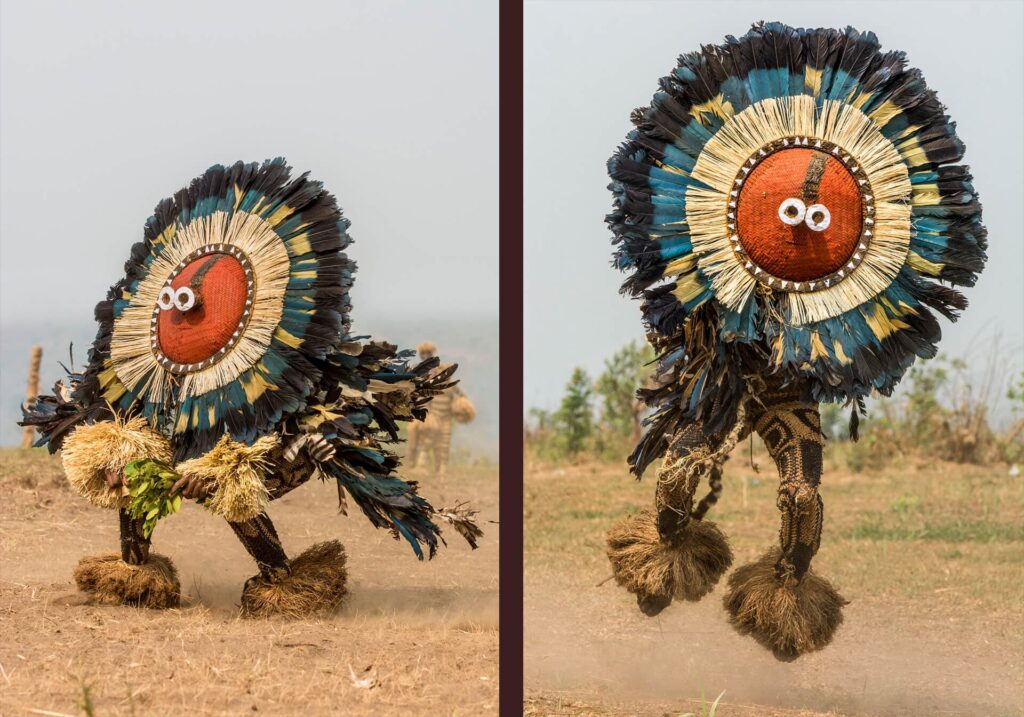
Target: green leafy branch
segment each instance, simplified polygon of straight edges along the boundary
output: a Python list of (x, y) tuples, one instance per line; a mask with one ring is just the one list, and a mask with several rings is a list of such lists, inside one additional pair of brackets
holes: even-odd
[(144, 520), (143, 533), (148, 538), (155, 528), (157, 521), (178, 511), (182, 501), (181, 495), (170, 496), (170, 491), (175, 482), (181, 477), (173, 468), (164, 462), (152, 459), (142, 459), (130, 463), (124, 467), (124, 477), (132, 500), (126, 509), (134, 520)]

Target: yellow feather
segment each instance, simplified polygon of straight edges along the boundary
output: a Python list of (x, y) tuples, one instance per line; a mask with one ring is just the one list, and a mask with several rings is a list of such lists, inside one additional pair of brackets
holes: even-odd
[(930, 184), (914, 185), (912, 192), (912, 204), (918, 206), (932, 206), (940, 204), (941, 200), (941, 196), (937, 184)]
[(279, 325), (274, 332), (274, 338), (291, 347), (296, 348), (300, 347), (302, 343), (302, 339), (296, 337), (281, 327)]
[(723, 96), (720, 92), (717, 96), (706, 102), (696, 105), (691, 106), (690, 113), (703, 125), (708, 126), (709, 122), (707, 121), (709, 117), (717, 117), (721, 119), (726, 120), (734, 115), (734, 110), (733, 105), (729, 102), (724, 100)]
[(700, 294), (705, 288), (695, 280), (694, 275), (690, 274), (679, 278), (676, 288), (672, 291), (673, 295), (677, 297), (681, 303), (685, 303), (691, 300)]
[(877, 127), (882, 128), (886, 126), (892, 119), (902, 113), (901, 108), (889, 99), (880, 105), (868, 114)]
[(696, 264), (696, 257), (691, 254), (677, 259), (669, 263), (665, 269), (663, 275), (667, 277), (691, 272)]
[(820, 358), (828, 359), (829, 357), (825, 346), (818, 332), (815, 331), (810, 332), (811, 354), (810, 360), (813, 362)]
[(913, 307), (907, 304), (900, 300), (899, 305), (902, 310), (901, 314), (905, 315), (908, 313), (915, 316), (919, 315), (917, 310)]
[(176, 422), (175, 421), (174, 433), (179, 434), (185, 433), (188, 430), (190, 414), (183, 412), (179, 412)]
[(307, 232), (303, 232), (285, 242), (291, 256), (301, 256), (312, 251)]
[(822, 70), (818, 68), (813, 68), (808, 65), (805, 69), (804, 87), (813, 95), (818, 95), (821, 87), (822, 74)]
[(876, 338), (880, 340), (885, 338), (896, 332), (897, 330), (909, 328), (907, 324), (901, 321), (890, 319), (881, 304), (875, 303), (873, 310), (869, 313), (863, 310), (861, 312)]
[(674, 166), (666, 164), (656, 160), (656, 163), (659, 168), (671, 173), (686, 177), (690, 177), (690, 174), (682, 169)]
[(177, 223), (175, 222), (170, 225), (157, 237), (153, 240), (153, 244), (166, 244), (174, 238), (177, 230)]
[(847, 103), (859, 109), (863, 109), (863, 107), (873, 96), (873, 92), (862, 92), (854, 96), (852, 91), (847, 98)]
[(274, 387), (255, 369), (248, 373), (248, 377), (244, 374), (240, 378), (248, 402), (252, 404), (270, 388)]
[(908, 252), (908, 263), (912, 268), (921, 273), (931, 276), (939, 276), (945, 264), (933, 262), (922, 257), (914, 251)]
[(272, 213), (267, 219), (267, 221), (271, 226), (276, 227), (289, 217), (295, 213), (294, 209), (286, 204), (282, 204), (279, 208)]
[(928, 162), (926, 153), (920, 145), (916, 136), (911, 136), (896, 145), (899, 152), (909, 166), (914, 167), (922, 165)]
[(115, 382), (108, 387), (103, 392), (103, 396), (105, 401), (112, 404), (120, 400), (121, 397), (125, 394), (127, 389), (119, 382)]
[(845, 355), (841, 343), (838, 339), (835, 339), (833, 343), (833, 348), (837, 358), (842, 365), (848, 365), (852, 363), (851, 359)]

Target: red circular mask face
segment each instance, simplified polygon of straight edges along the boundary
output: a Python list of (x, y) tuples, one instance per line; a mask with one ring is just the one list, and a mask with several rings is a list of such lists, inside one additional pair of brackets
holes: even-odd
[(792, 148), (775, 151), (757, 164), (743, 183), (738, 196), (736, 230), (743, 250), (755, 264), (776, 277), (796, 281), (816, 280), (841, 269), (856, 251), (861, 233), (863, 203), (857, 181), (843, 163), (832, 155), (815, 149)]
[[(210, 358), (229, 343), (243, 316), (248, 295), (248, 286), (244, 268), (237, 259), (227, 254), (213, 253), (194, 259), (177, 274), (170, 285), (177, 304), (171, 307), (161, 306), (157, 323), (157, 341), (160, 351), (172, 361), (182, 364), (195, 364)], [(193, 296), (194, 305), (186, 309)], [(191, 297), (185, 289), (191, 289)]]

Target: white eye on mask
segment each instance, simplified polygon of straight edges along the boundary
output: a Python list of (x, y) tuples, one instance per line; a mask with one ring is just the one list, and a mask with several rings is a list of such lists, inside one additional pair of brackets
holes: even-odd
[(168, 311), (175, 308), (174, 291), (170, 286), (165, 286), (161, 291), (158, 298), (157, 303), (158, 308), (162, 311)]
[(196, 306), (197, 298), (193, 290), (188, 285), (175, 290), (174, 300), (174, 304), (179, 311), (183, 313), (188, 311)]
[(830, 224), (830, 211), (822, 204), (814, 204), (806, 209), (805, 223), (812, 231), (821, 232), (828, 228)]
[(780, 205), (778, 211), (778, 215), (781, 221), (786, 224), (792, 226), (798, 225), (804, 221), (806, 210), (805, 203), (800, 199), (795, 197), (791, 197), (784, 200)]

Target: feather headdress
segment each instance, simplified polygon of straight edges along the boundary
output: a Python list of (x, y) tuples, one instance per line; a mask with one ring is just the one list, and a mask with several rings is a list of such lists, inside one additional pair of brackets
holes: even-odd
[(960, 293), (937, 282), (972, 286), (985, 263), (986, 233), (969, 169), (959, 163), (965, 150), (942, 104), (901, 52), (883, 52), (874, 34), (853, 29), (797, 29), (778, 23), (760, 23), (746, 35), (681, 56), (674, 72), (663, 78), (650, 106), (633, 112), (634, 129), (608, 163), (616, 209), (606, 218), (616, 241), (615, 266), (630, 273), (622, 291), (643, 299), (644, 320), (671, 380), (644, 395), (656, 409), (647, 438), (632, 459), (638, 472), (664, 447), (660, 430), (677, 421), (698, 416), (720, 426), (732, 415), (742, 375), (753, 364), (761, 370), (807, 380), (816, 401), (858, 400), (873, 391), (887, 396), (916, 358), (933, 357), (941, 333), (932, 309), (954, 321), (967, 302)]
[[(24, 424), (36, 426), (51, 452), (60, 448), (70, 431), (80, 424), (142, 417), (168, 440), (174, 462), (190, 473), (214, 478), (221, 486), (212, 508), (236, 521), (261, 510), (281, 481), (264, 470), (269, 464), (336, 480), (341, 507), (347, 493), (371, 522), (408, 541), (417, 557), (433, 556), (443, 539), (436, 520), (450, 524), (475, 548), (478, 535), (470, 510), (437, 510), (418, 493), (417, 483), (398, 477), (400, 459), (386, 445), (399, 442), (399, 422), (424, 419), (431, 399), (453, 387), (456, 364), (440, 371), (437, 356), (411, 365), (412, 351), (350, 335), (349, 296), (356, 266), (342, 251), (349, 244), (348, 225), (333, 196), (304, 174), (292, 180), (283, 158), (265, 162), (213, 167), (158, 207), (145, 226), (144, 242), (134, 245), (124, 276), (95, 309), (100, 326), (85, 372), (69, 374), (69, 386), (57, 383), (54, 396), (41, 396), (23, 406)], [(319, 448), (312, 453), (298, 449), (309, 440)], [(280, 444), (289, 435), (288, 457)]]
[(160, 202), (145, 227), (144, 241), (133, 246), (124, 277), (95, 309), (100, 326), (80, 393), (121, 413), (141, 413), (182, 448), (177, 459), (198, 455), (212, 448), (225, 432), (234, 440), (250, 443), (286, 415), (302, 410), (323, 375), (319, 365), (348, 330), (349, 294), (355, 264), (340, 251), (348, 245), (347, 225), (333, 196), (305, 174), (291, 180), (289, 168), (281, 158), (266, 162), (213, 167), (169, 199)]

